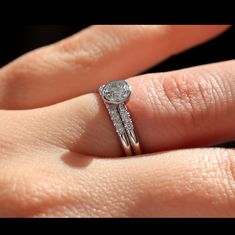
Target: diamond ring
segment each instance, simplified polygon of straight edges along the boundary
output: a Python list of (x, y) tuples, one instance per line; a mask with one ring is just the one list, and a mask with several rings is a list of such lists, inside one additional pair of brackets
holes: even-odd
[(126, 81), (122, 80), (115, 80), (103, 85), (99, 88), (99, 92), (105, 104), (119, 138), (125, 153), (128, 156), (141, 154), (140, 144), (135, 131), (131, 116), (124, 102), (128, 100), (131, 94), (131, 87)]

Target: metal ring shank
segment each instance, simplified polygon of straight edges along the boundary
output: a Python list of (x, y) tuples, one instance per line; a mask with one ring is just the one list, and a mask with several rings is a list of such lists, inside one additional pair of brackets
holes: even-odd
[[(101, 96), (102, 97), (108, 111), (112, 121), (118, 135), (123, 148), (126, 155), (128, 156), (141, 154), (141, 150), (139, 141), (137, 137), (131, 117), (129, 111), (128, 112), (126, 105), (124, 104), (125, 98), (122, 103), (121, 101), (117, 99), (110, 102), (109, 101), (105, 95), (103, 95), (103, 89), (105, 89), (106, 85), (102, 85), (99, 89), (99, 92)], [(116, 92), (115, 90), (119, 88), (115, 88), (116, 84), (114, 84), (114, 88), (113, 87), (109, 87), (110, 90), (115, 89), (112, 92)], [(123, 95), (124, 94), (125, 96), (125, 92), (121, 94)], [(120, 85), (120, 80), (119, 82), (119, 87)], [(129, 92), (130, 92), (130, 86), (129, 88)], [(128, 91), (128, 89), (126, 90), (123, 91)]]
[(123, 103), (118, 105), (118, 108), (120, 115), (121, 118), (130, 142), (134, 155), (138, 155), (141, 154), (141, 150), (139, 141), (135, 131), (134, 127), (130, 114), (127, 109), (126, 105)]
[(126, 156), (129, 156), (133, 155), (132, 149), (128, 135), (122, 122), (122, 120), (118, 111), (118, 105), (105, 103), (107, 109), (114, 126), (119, 137), (124, 151)]

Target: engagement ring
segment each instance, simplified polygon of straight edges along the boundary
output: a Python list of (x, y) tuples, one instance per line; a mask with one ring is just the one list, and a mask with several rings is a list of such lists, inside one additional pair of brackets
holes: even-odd
[(119, 137), (126, 156), (136, 155), (141, 154), (140, 144), (135, 131), (131, 116), (124, 102), (128, 101), (131, 94), (131, 87), (126, 81), (122, 80), (115, 80), (103, 85), (99, 88), (99, 92), (105, 104), (114, 126)]

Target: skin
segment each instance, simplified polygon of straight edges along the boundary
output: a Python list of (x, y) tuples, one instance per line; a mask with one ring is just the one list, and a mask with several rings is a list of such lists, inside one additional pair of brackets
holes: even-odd
[[(0, 69), (0, 170), (0, 217), (235, 217), (235, 153), (233, 149), (209, 148), (212, 145), (235, 139), (235, 129), (234, 125), (235, 115), (235, 61), (229, 61), (183, 69), (176, 71), (135, 76), (139, 73), (173, 55), (213, 38), (226, 30), (230, 26), (173, 26), (92, 26), (67, 39), (29, 53)], [(114, 79), (126, 79), (131, 84), (133, 92), (127, 105), (132, 115), (144, 154), (140, 156), (124, 157), (119, 142), (101, 98), (96, 92), (99, 85)]]

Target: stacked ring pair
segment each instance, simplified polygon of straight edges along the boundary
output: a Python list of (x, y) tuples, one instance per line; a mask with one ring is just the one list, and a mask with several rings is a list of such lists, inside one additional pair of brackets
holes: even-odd
[(121, 143), (126, 156), (137, 155), (141, 154), (141, 150), (138, 138), (136, 133), (134, 127), (130, 114), (126, 107), (125, 103), (129, 98), (131, 94), (131, 87), (126, 81), (122, 80), (115, 80), (103, 85), (99, 88), (99, 92), (105, 104), (109, 114)]

